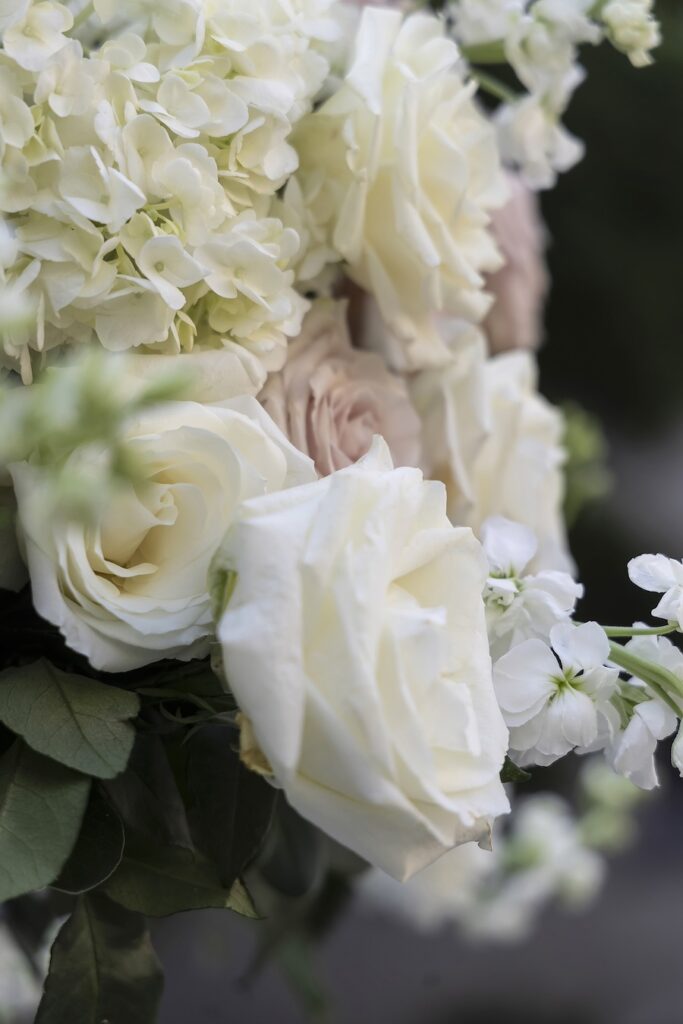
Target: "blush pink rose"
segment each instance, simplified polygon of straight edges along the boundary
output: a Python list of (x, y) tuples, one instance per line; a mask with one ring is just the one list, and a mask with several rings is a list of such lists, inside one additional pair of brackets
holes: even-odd
[(368, 451), (375, 433), (384, 436), (396, 465), (418, 465), (420, 460), (420, 420), (410, 401), (405, 383), (402, 378), (390, 372), (379, 355), (352, 348), (347, 323), (347, 302), (318, 299), (305, 318), (300, 335), (288, 345), (286, 365), (279, 372), (271, 374), (258, 397), (265, 409), (297, 448), (312, 458), (319, 473), (324, 476), (354, 463)]
[(502, 208), (494, 212), (492, 218), (493, 233), (505, 260), (504, 266), (487, 279), (487, 289), (494, 295), (494, 303), (483, 325), (488, 338), (491, 353), (496, 354), (513, 349), (537, 349), (542, 341), (543, 325), (543, 308), (549, 282), (545, 259), (546, 234), (536, 197), (516, 176), (508, 175), (511, 198)]

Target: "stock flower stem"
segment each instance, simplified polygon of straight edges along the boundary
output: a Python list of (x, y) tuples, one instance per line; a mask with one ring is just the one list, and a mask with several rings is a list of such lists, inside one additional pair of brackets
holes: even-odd
[(679, 718), (683, 709), (683, 682), (675, 674), (660, 666), (637, 656), (626, 650), (620, 644), (610, 643), (610, 661), (647, 684), (654, 693), (667, 704)]
[(503, 64), (507, 63), (504, 40), (496, 40), (496, 41), (461, 47), (461, 51), (464, 57), (472, 64)]
[(82, 25), (85, 24), (94, 13), (94, 2), (90, 2), (86, 6), (79, 14), (75, 16), (72, 28), (72, 32), (76, 30)]
[(504, 102), (512, 102), (517, 98), (514, 92), (496, 78), (484, 72), (478, 70), (472, 69), (471, 73), (473, 78), (478, 82), (479, 86), (491, 95)]
[(664, 636), (676, 631), (678, 627), (674, 624), (667, 624), (666, 626), (658, 627), (645, 627), (641, 628), (635, 627), (621, 627), (603, 626), (604, 631), (609, 638), (631, 637), (638, 636)]

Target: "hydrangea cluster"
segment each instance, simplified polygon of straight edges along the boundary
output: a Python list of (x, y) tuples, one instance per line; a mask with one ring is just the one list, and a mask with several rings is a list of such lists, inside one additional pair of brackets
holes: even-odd
[[(271, 369), (284, 362), (286, 339), (298, 332), (306, 303), (293, 288), (298, 236), (270, 211), (271, 200), (298, 163), (289, 140), (293, 125), (309, 110), (330, 68), (324, 52), (338, 34), (328, 3), (303, 0), (288, 7), (266, 0), (250, 5), (181, 0), (161, 5), (134, 0), (113, 4), (100, 0), (76, 19), (68, 7), (50, 1), (20, 4), (4, 18), (0, 70), (2, 82), (0, 208), (10, 228), (1, 253), (3, 282), (18, 293), (29, 295), (37, 310), (37, 326), (4, 331), (1, 359), (31, 381), (33, 357), (61, 345), (96, 341), (113, 352), (132, 348), (177, 353), (236, 342)], [(87, 46), (90, 35), (105, 42)]]

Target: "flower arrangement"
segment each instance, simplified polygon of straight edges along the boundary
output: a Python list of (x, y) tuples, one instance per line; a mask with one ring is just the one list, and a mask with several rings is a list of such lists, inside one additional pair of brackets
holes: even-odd
[[(562, 509), (567, 430), (562, 414), (539, 394), (534, 356), (547, 280), (533, 189), (549, 188), (582, 154), (560, 121), (580, 79), (579, 48), (606, 40), (642, 67), (660, 37), (650, 0), (454, 0), (436, 9), (347, 6), (335, 0), (95, 0), (91, 3), (0, 2), (0, 445), (2, 656), (0, 675), (0, 902), (41, 893), (53, 919), (70, 914), (55, 938), (37, 1023), (94, 1019), (149, 1024), (156, 1019), (163, 982), (144, 919), (210, 907), (278, 918), (278, 896), (307, 899), (331, 872), (405, 906), (413, 898), (425, 922), (454, 917), (473, 933), (519, 934), (548, 897), (586, 898), (600, 883), (604, 851), (626, 834), (634, 787), (654, 788), (656, 744), (677, 731), (672, 760), (683, 775), (683, 655), (669, 637), (683, 630), (683, 565), (662, 555), (642, 555), (628, 566), (633, 584), (660, 595), (652, 625), (609, 627), (575, 617), (582, 592), (567, 545)], [(579, 821), (556, 796), (518, 796), (512, 784), (572, 753), (594, 755), (585, 774), (586, 809)]]

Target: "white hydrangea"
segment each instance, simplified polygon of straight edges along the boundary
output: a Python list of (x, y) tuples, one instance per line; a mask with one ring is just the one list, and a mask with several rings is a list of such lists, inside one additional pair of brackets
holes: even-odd
[(311, 201), (311, 215), (326, 227), (328, 243), (346, 262), (350, 278), (374, 294), (385, 319), (406, 346), (418, 335), (442, 351), (432, 314), (436, 311), (480, 319), (489, 307), (482, 274), (501, 264), (489, 227), (489, 211), (504, 201), (505, 191), (493, 130), (474, 102), (475, 83), (465, 83), (457, 69), (459, 53), (438, 20), (421, 12), (404, 18), (395, 10), (364, 8), (356, 37), (352, 61), (342, 86), (294, 133), (301, 164), (298, 176), (302, 195)]
[(618, 671), (606, 666), (609, 656), (609, 641), (598, 623), (591, 622), (576, 626), (568, 621), (552, 627), (549, 646), (538, 638), (524, 641), (504, 655), (494, 666), (494, 688), (506, 722), (510, 730), (510, 751), (515, 763), (549, 765), (575, 748), (590, 749), (606, 744), (618, 729), (618, 714), (610, 700), (617, 690)]
[(255, 0), (247, 10), (239, 0), (174, 0), (163, 5), (146, 0), (97, 0), (91, 20), (106, 23), (93, 50), (86, 55), (69, 8), (47, 0), (23, 6), (17, 17), (0, 14), (3, 33), (0, 55), (0, 211), (6, 215), (14, 240), (13, 256), (2, 263), (3, 283), (37, 309), (37, 326), (7, 332), (0, 343), (0, 365), (20, 371), (25, 381), (31, 381), (34, 361), (60, 345), (98, 342), (108, 349), (167, 353), (229, 349), (234, 343), (247, 345), (269, 371), (283, 363), (287, 338), (298, 333), (306, 304), (293, 288), (300, 236), (269, 210), (273, 197), (296, 168), (298, 159), (289, 139), (294, 124), (309, 111), (330, 67), (326, 54), (340, 31), (330, 12), (332, 0)]
[(577, 600), (583, 595), (583, 588), (567, 573), (548, 570), (532, 574), (527, 571), (537, 552), (537, 540), (529, 528), (501, 517), (492, 517), (484, 522), (480, 534), (483, 547), (489, 563), (489, 574), (484, 595), (492, 657), (497, 658), (524, 640), (535, 637), (547, 641), (553, 626), (571, 618)]

